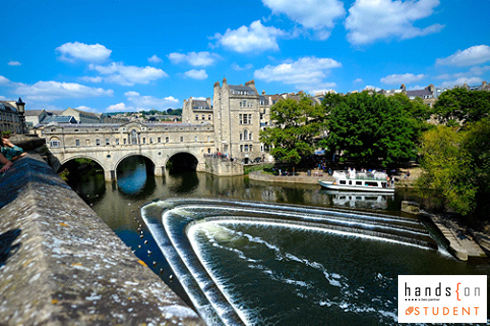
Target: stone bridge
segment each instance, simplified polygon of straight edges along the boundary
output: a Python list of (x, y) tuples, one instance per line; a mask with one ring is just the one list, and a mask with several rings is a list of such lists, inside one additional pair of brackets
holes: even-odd
[(131, 122), (124, 124), (87, 124), (47, 125), (43, 131), (50, 151), (56, 159), (60, 166), (74, 159), (83, 158), (95, 161), (102, 167), (106, 181), (117, 179), (117, 167), (125, 159), (132, 156), (142, 156), (152, 163), (154, 167), (154, 175), (159, 176), (164, 175), (167, 163), (179, 156), (180, 160), (176, 163), (186, 165), (197, 171), (208, 172), (219, 175), (238, 175), (243, 174), (242, 165), (225, 160), (212, 158), (216, 151), (214, 128), (212, 124), (206, 123), (200, 125), (165, 123), (148, 123)]

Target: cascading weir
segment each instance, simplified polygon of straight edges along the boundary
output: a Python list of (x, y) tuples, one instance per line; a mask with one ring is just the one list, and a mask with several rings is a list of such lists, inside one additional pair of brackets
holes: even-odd
[[(162, 201), (153, 202), (142, 207), (142, 216), (151, 233), (197, 310), (209, 325), (253, 325), (263, 323), (279, 324), (280, 317), (272, 316), (266, 323), (253, 306), (256, 302), (234, 294), (239, 290), (237, 284), (243, 281), (249, 283), (248, 287), (253, 289), (255, 280), (249, 280), (251, 274), (241, 274), (244, 269), (256, 270), (263, 285), (270, 279), (284, 287), (292, 287), (290, 292), (300, 297), (307, 293), (319, 307), (329, 307), (333, 310), (353, 309), (357, 312), (371, 312), (380, 308), (358, 303), (351, 298), (361, 297), (369, 301), (382, 300), (364, 290), (369, 286), (362, 284), (363, 275), (354, 277), (347, 273), (332, 272), (335, 267), (319, 262), (315, 255), (308, 258), (296, 253), (295, 249), (306, 251), (316, 244), (323, 246), (318, 251), (325, 249), (325, 254), (342, 249), (348, 240), (351, 247), (365, 250), (366, 246), (379, 247), (378, 243), (421, 249), (437, 249), (437, 245), (425, 227), (416, 219), (363, 212), (269, 203), (210, 199), (173, 198)], [(236, 260), (238, 270), (225, 277), (220, 269), (220, 257), (213, 256), (217, 250)], [(283, 238), (312, 240), (311, 244), (294, 244), (293, 249), (282, 249), (294, 243)], [(393, 318), (393, 311), (385, 310), (380, 318)], [(375, 282), (383, 282), (384, 275), (375, 275)], [(323, 244), (323, 239), (334, 237), (330, 244)], [(241, 279), (233, 283), (227, 280), (236, 276)], [(296, 275), (306, 275), (310, 278), (298, 280)], [(317, 286), (326, 289), (318, 293)], [(340, 255), (347, 256), (350, 251)], [(335, 314), (329, 320), (335, 320)], [(354, 322), (363, 322), (362, 318)], [(281, 264), (276, 271), (276, 264)]]

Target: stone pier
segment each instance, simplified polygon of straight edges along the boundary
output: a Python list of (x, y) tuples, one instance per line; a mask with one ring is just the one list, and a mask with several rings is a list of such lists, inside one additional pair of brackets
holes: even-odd
[(29, 155), (16, 161), (10, 170), (0, 178), (0, 325), (205, 325), (196, 313), (190, 308), (134, 254), (77, 194), (66, 185), (40, 157)]

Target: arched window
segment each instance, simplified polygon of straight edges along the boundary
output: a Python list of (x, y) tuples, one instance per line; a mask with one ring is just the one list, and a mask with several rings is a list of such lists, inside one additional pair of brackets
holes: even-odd
[(244, 133), (244, 140), (247, 140), (248, 138), (248, 130), (245, 130)]

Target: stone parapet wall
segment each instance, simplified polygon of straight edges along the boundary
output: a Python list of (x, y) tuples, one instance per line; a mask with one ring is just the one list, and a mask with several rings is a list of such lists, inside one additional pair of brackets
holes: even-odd
[(13, 167), (0, 178), (0, 325), (201, 325), (205, 325), (195, 312), (187, 306), (140, 260), (132, 252), (78, 195), (66, 185), (40, 157), (29, 155), (15, 162)]
[(208, 157), (205, 159), (204, 170), (199, 170), (201, 171), (221, 176), (238, 176), (243, 175), (243, 165), (239, 163), (226, 160), (219, 158)]

